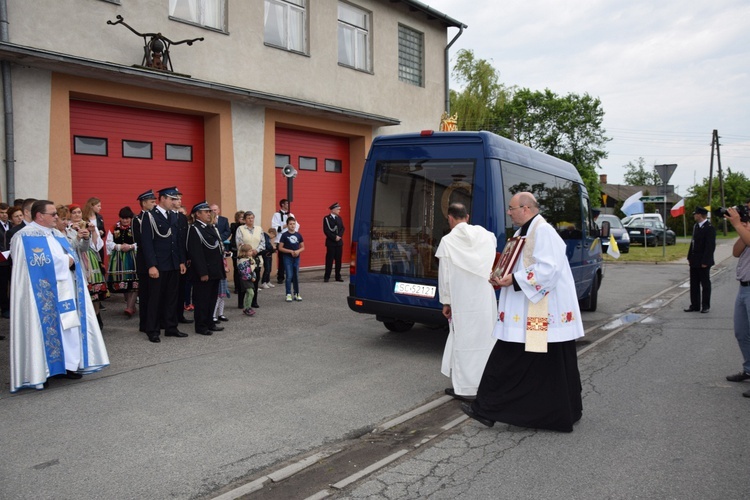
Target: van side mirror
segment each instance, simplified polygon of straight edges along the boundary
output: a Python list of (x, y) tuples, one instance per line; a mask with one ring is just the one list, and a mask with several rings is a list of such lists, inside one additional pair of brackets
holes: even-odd
[(601, 223), (601, 227), (599, 232), (599, 236), (605, 238), (609, 238), (610, 234), (610, 222), (608, 221), (604, 221)]

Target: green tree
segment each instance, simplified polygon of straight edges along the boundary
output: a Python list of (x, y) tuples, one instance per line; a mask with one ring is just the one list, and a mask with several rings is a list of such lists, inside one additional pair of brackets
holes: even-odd
[[(724, 206), (735, 206), (740, 204), (744, 204), (750, 193), (750, 180), (743, 172), (733, 172), (729, 167), (724, 178)], [(708, 178), (704, 178), (702, 182), (690, 188), (688, 197), (686, 197), (686, 211), (692, 210), (697, 206), (706, 206), (710, 205), (712, 209), (722, 206), (719, 179), (715, 177), (712, 183), (712, 200), (708, 199), (709, 182)]]
[(499, 81), (499, 75), (495, 68), (486, 60), (475, 58), (473, 51), (462, 49), (457, 53), (455, 66), (452, 71), (453, 78), (463, 87), (461, 91), (450, 90), (451, 114), (458, 114), (458, 120), (457, 126), (459, 130), (489, 130), (491, 121), (496, 113), (506, 102), (508, 95), (508, 91)]
[(581, 95), (572, 93), (565, 96), (559, 96), (548, 89), (544, 91), (534, 91), (524, 88), (514, 92), (511, 99), (503, 106), (495, 110), (494, 128), (489, 130), (571, 163), (576, 167), (581, 176), (593, 202), (597, 205), (601, 199), (598, 172), (599, 162), (608, 156), (604, 147), (610, 139), (606, 137), (602, 124), (604, 113), (600, 100), (587, 94)]
[(653, 186), (662, 185), (663, 183), (659, 175), (655, 170), (647, 171), (645, 168), (645, 160), (640, 156), (636, 163), (631, 161), (622, 167), (626, 169), (624, 176), (625, 183), (632, 186)]

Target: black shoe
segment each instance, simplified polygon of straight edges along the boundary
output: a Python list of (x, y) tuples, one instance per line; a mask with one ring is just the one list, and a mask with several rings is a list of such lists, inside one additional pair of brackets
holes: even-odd
[(179, 318), (178, 322), (182, 324), (190, 324), (194, 322), (194, 320), (182, 317), (180, 318)]
[(335, 282), (336, 281), (339, 282), (343, 282), (344, 280), (340, 278), (336, 278)]
[[(229, 320), (226, 316), (222, 315), (221, 314), (218, 318), (218, 320), (224, 322), (228, 322)], [(216, 322), (215, 320), (214, 322)]]
[(84, 376), (81, 374), (73, 371), (67, 370), (66, 371), (65, 378), (77, 380), (78, 379), (80, 379)]
[(260, 307), (259, 304), (255, 303), (256, 304), (251, 304), (251, 308), (258, 309)]
[(464, 401), (470, 403), (474, 401), (475, 397), (458, 395), (455, 392), (453, 388), (446, 388), (444, 392), (445, 392), (445, 394), (450, 396), (457, 400)]
[(683, 310), (685, 311), (683, 312), (696, 312), (700, 310), (698, 309), (692, 308), (692, 306)]
[(165, 333), (165, 337), (176, 337), (181, 338), (188, 337), (188, 334), (180, 331), (176, 330), (172, 332), (167, 332)]
[(750, 379), (750, 373), (747, 373), (743, 371), (733, 375), (726, 376), (726, 380), (728, 381), (735, 382), (741, 382)]
[(329, 282), (329, 279), (324, 278), (324, 282), (327, 283)]
[(196, 331), (196, 333), (202, 335), (209, 336), (213, 334), (213, 333), (210, 329), (206, 331)]
[(708, 313), (710, 309), (710, 308), (707, 307), (700, 310), (701, 313)]
[(494, 421), (484, 418), (480, 416), (473, 410), (469, 404), (465, 403), (461, 403), (461, 408), (463, 412), (471, 418), (479, 422), (488, 427), (493, 427)]
[(0, 335), (0, 340), (5, 340), (6, 337), (4, 335)]
[(750, 390), (748, 391), (743, 392), (743, 397), (750, 398)]
[(209, 326), (209, 331), (214, 332), (223, 331), (225, 327), (221, 326), (215, 325), (210, 327)]
[(160, 338), (158, 334), (154, 335), (148, 335), (148, 340), (153, 343), (159, 343), (161, 342)]

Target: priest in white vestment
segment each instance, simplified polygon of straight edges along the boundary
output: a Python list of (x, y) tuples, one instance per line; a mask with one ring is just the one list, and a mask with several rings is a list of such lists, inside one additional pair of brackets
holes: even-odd
[(16, 234), (11, 243), (11, 254), (13, 261), (11, 291), (10, 349), (11, 393), (23, 388), (42, 389), (47, 379), (53, 376), (80, 378), (82, 374), (92, 373), (109, 365), (109, 359), (88, 291), (86, 280), (82, 273), (83, 268), (65, 236), (55, 228), (57, 212), (53, 202), (40, 199), (32, 205), (32, 222)]
[(498, 313), (493, 335), (497, 340), (486, 366), (475, 400), (469, 405), (462, 405), (462, 411), (490, 428), (496, 421), (524, 427), (569, 432), (582, 415), (581, 381), (577, 363), (575, 340), (584, 335), (574, 280), (566, 254), (566, 245), (558, 233), (539, 213), (539, 206), (532, 193), (522, 192), (513, 196), (507, 209), (514, 226), (521, 228), (514, 235), (525, 239), (521, 254), (510, 274), (501, 279), (492, 277), (492, 283), (502, 288), (498, 303)]
[(489, 279), (496, 253), (496, 236), (480, 226), (468, 224), (469, 217), (465, 205), (453, 202), (448, 208), (448, 221), (452, 231), (443, 237), (436, 252), (436, 256), (439, 260), (439, 297), (443, 307), (443, 314), (449, 320), (450, 330), (443, 356), (441, 372), (451, 378), (453, 387), (445, 390), (446, 394), (462, 400), (468, 400), (475, 396), (486, 363), (496, 340), (491, 337), (496, 316), (496, 297)]

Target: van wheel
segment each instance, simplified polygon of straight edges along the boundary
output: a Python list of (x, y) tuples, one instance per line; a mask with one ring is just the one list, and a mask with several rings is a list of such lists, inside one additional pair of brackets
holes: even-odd
[(411, 322), (399, 320), (389, 321), (383, 322), (384, 326), (391, 332), (405, 332), (409, 330), (413, 327), (414, 323), (415, 322)]
[(595, 312), (597, 308), (598, 304), (598, 295), (599, 281), (598, 274), (595, 274), (593, 278), (592, 283), (590, 294), (588, 298), (583, 300), (584, 301), (579, 302), (581, 309), (586, 311)]

